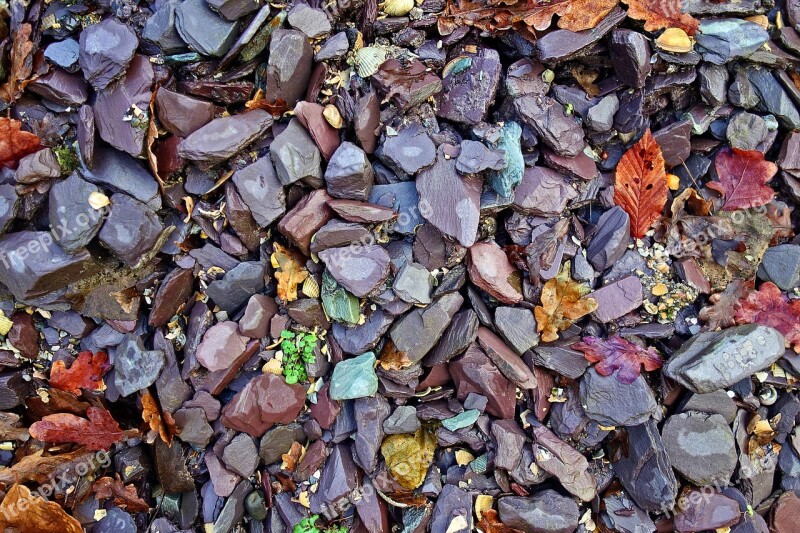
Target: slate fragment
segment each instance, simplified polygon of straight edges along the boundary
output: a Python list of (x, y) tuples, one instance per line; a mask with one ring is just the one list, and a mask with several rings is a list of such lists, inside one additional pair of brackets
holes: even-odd
[(124, 74), (133, 57), (138, 44), (138, 40), (135, 33), (125, 24), (113, 18), (107, 18), (96, 24), (88, 26), (81, 32), (79, 38), (80, 50), (78, 61), (86, 79), (98, 90), (104, 89), (114, 80)]
[(222, 57), (228, 51), (235, 41), (239, 28), (238, 23), (225, 20), (212, 10), (206, 0), (185, 0), (176, 8), (175, 17), (176, 22), (175, 26), (181, 38), (193, 49), (206, 56)]
[(345, 141), (337, 149), (331, 158), (325, 171), (324, 176), (327, 189), (330, 195), (336, 198), (340, 198), (367, 201), (371, 192), (374, 178), (372, 166), (363, 150), (350, 142)]
[(348, 400), (373, 396), (377, 390), (378, 382), (374, 367), (376, 358), (372, 352), (366, 352), (357, 357), (339, 362), (334, 368), (331, 378), (331, 385), (329, 391), (332, 400)]
[(149, 350), (145, 349), (142, 338), (127, 333), (117, 348), (113, 362), (115, 382), (115, 386), (124, 397), (150, 386), (155, 382), (165, 363), (164, 351), (158, 350)]
[(535, 531), (545, 533), (571, 533), (578, 527), (579, 513), (578, 505), (571, 499), (563, 496), (550, 488), (536, 493), (532, 497), (509, 496), (498, 499), (498, 506), (500, 521), (508, 527), (524, 531)]
[(279, 99), (285, 101), (289, 108), (293, 108), (304, 95), (310, 78), (313, 59), (313, 50), (305, 34), (298, 30), (278, 29), (273, 32), (270, 45), (265, 91), (265, 95), (268, 100), (273, 102)]
[(77, 173), (73, 173), (66, 179), (52, 185), (49, 195), (49, 216), (51, 223), (54, 227), (53, 236), (56, 241), (64, 251), (71, 254), (78, 252), (90, 242), (98, 232), (103, 224), (103, 211), (93, 209), (89, 204), (88, 200), (93, 193), (100, 193), (99, 188), (81, 179)]
[(217, 118), (192, 133), (181, 142), (178, 149), (178, 154), (181, 158), (211, 165), (221, 162), (231, 157), (260, 137), (272, 126), (273, 120), (271, 115), (265, 111), (257, 109), (247, 113)]
[(519, 288), (521, 284), (518, 271), (512, 267), (505, 253), (496, 243), (489, 241), (477, 243), (470, 247), (468, 254), (468, 271), (472, 282), (477, 286), (502, 303), (511, 304), (518, 303), (522, 298)]
[(223, 410), (221, 420), (226, 427), (247, 433), (255, 437), (260, 437), (275, 424), (288, 424), (296, 419), (305, 402), (305, 391), (300, 384), (288, 385), (282, 376), (268, 373), (255, 377), (249, 381), (245, 387), (233, 397)]
[(298, 120), (292, 120), (286, 129), (279, 134), (270, 145), (270, 155), (275, 167), (278, 177), (283, 185), (289, 185), (302, 180), (311, 185), (321, 186), (323, 175), (321, 167), (321, 159), (319, 150), (311, 137)]
[(159, 121), (168, 131), (179, 137), (185, 138), (212, 120), (215, 114), (215, 106), (209, 102), (187, 96), (161, 87), (157, 90), (155, 103)]
[(651, 389), (644, 378), (640, 375), (632, 384), (622, 384), (615, 375), (605, 376), (599, 375), (594, 368), (590, 368), (584, 374), (580, 383), (580, 397), (587, 416), (604, 426), (632, 426), (644, 423), (659, 412), (659, 407)]
[(118, 193), (112, 195), (110, 212), (98, 234), (100, 242), (106, 246), (129, 266), (134, 267), (156, 244), (164, 228), (163, 224), (155, 212), (146, 205), (125, 194)]
[(310, 251), (310, 247), (312, 236), (331, 219), (333, 215), (328, 205), (332, 199), (324, 189), (317, 189), (302, 198), (279, 222), (277, 227), (279, 232), (307, 255)]
[(496, 50), (481, 47), (474, 53), (466, 54), (451, 60), (451, 65), (458, 64), (453, 68), (449, 69), (445, 68), (442, 83), (442, 89), (437, 98), (437, 115), (454, 122), (469, 125), (475, 125), (485, 120), (490, 105), (494, 99), (502, 72), (502, 67), (499, 55)]
[(463, 303), (463, 297), (457, 293), (450, 293), (442, 296), (425, 308), (415, 308), (395, 322), (390, 331), (389, 335), (396, 349), (405, 353), (409, 360), (415, 363), (421, 360), (433, 347)]
[(359, 246), (354, 250), (347, 248), (331, 248), (319, 252), (319, 256), (326, 266), (330, 273), (337, 282), (355, 296), (360, 298), (372, 293), (388, 277), (390, 257), (383, 247), (373, 245)]
[(388, 402), (382, 395), (377, 394), (371, 397), (357, 398), (354, 403), (354, 412), (357, 429), (354, 441), (355, 462), (366, 472), (374, 471), (378, 463), (378, 453), (385, 434), (384, 428), (386, 419), (389, 417), (391, 408)]
[(737, 458), (733, 434), (726, 420), (719, 414), (706, 414), (690, 411), (671, 416), (664, 425), (662, 432), (663, 443), (667, 454), (675, 468), (681, 475), (697, 486), (715, 485), (724, 486), (730, 481), (737, 464)]
[(456, 385), (458, 398), (463, 401), (471, 393), (476, 393), (488, 397), (487, 412), (501, 419), (514, 419), (516, 404), (514, 392), (516, 388), (513, 383), (506, 379), (488, 357), (474, 342), (462, 356), (450, 362), (449, 369), (453, 380)]
[(642, 88), (651, 70), (651, 56), (650, 45), (643, 34), (627, 29), (614, 29), (609, 39), (609, 50), (614, 70), (621, 82), (633, 88)]

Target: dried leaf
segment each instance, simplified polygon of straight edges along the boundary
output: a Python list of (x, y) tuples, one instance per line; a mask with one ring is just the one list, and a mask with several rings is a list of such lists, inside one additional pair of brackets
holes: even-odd
[(113, 444), (122, 440), (125, 435), (118, 424), (106, 409), (99, 407), (90, 407), (87, 411), (88, 420), (68, 413), (62, 413), (46, 416), (40, 421), (33, 423), (29, 429), (31, 436), (39, 440), (54, 443), (77, 443), (85, 446), (91, 450), (108, 450)]
[(744, 298), (739, 301), (739, 306), (735, 313), (735, 320), (737, 324), (752, 323), (773, 327), (785, 336), (787, 347), (793, 348), (795, 352), (800, 353), (800, 300), (790, 300), (773, 282), (764, 282), (757, 291), (752, 291)]
[(23, 485), (16, 484), (11, 487), (0, 505), (0, 527), (5, 531), (18, 531), (24, 533), (83, 533), (83, 528), (78, 520), (66, 513), (62, 507), (55, 502), (47, 501), (32, 494), (30, 489)]
[(589, 362), (597, 363), (594, 368), (600, 375), (609, 376), (616, 371), (616, 379), (620, 382), (626, 384), (632, 383), (639, 377), (642, 365), (646, 371), (654, 371), (662, 366), (663, 362), (656, 349), (652, 347), (645, 349), (618, 336), (614, 335), (605, 340), (591, 336), (585, 337), (582, 342), (573, 344), (572, 348), (583, 352), (585, 357)]
[(717, 180), (708, 183), (707, 187), (721, 193), (726, 198), (722, 209), (726, 211), (756, 207), (769, 203), (775, 197), (775, 191), (765, 184), (777, 173), (778, 168), (776, 164), (766, 160), (762, 152), (755, 150), (750, 151), (724, 148), (717, 155), (715, 161)]
[(571, 0), (570, 7), (560, 18), (558, 22), (558, 27), (564, 29), (576, 32), (593, 28), (618, 5), (618, 0)]
[(106, 389), (103, 380), (103, 375), (111, 369), (108, 357), (105, 352), (98, 352), (94, 354), (90, 351), (84, 351), (79, 353), (78, 357), (67, 370), (64, 360), (57, 360), (52, 365), (50, 375), (50, 386), (77, 395), (81, 395), (81, 389), (102, 391)]
[(265, 99), (263, 90), (258, 89), (252, 99), (248, 100), (245, 104), (247, 111), (251, 111), (255, 109), (262, 109), (270, 113), (275, 117), (279, 117), (288, 110), (288, 105), (286, 101), (280, 98), (271, 103)]
[(493, 509), (487, 509), (483, 511), (480, 519), (476, 525), (477, 528), (484, 533), (520, 533), (518, 530), (508, 527), (499, 520), (497, 511)]
[(753, 288), (753, 282), (740, 279), (733, 279), (726, 287), (723, 291), (712, 295), (708, 298), (712, 305), (702, 308), (699, 314), (699, 318), (706, 323), (710, 330), (715, 330), (728, 327), (735, 325), (735, 321), (734, 316), (740, 299), (745, 298)]
[(278, 284), (278, 297), (283, 301), (288, 303), (297, 299), (297, 286), (303, 282), (309, 275), (308, 271), (302, 266), (304, 262), (300, 256), (291, 250), (284, 247), (278, 243), (274, 243), (275, 250), (271, 257), (272, 266), (278, 270), (274, 274)]
[(14, 166), (22, 157), (35, 152), (40, 148), (40, 139), (35, 134), (21, 130), (22, 123), (20, 121), (3, 117), (0, 117), (0, 166)]
[(683, 218), (686, 214), (694, 216), (705, 216), (709, 215), (712, 206), (712, 202), (706, 200), (699, 195), (695, 189), (691, 188), (687, 188), (681, 194), (674, 198), (671, 206), (672, 218), (677, 221)]
[(542, 289), (541, 300), (541, 305), (535, 307), (534, 312), (537, 323), (537, 329), (544, 342), (551, 342), (558, 339), (558, 332), (568, 328), (576, 320), (594, 311), (597, 307), (597, 303), (594, 299), (585, 297), (591, 290), (588, 286), (576, 282), (570, 278), (570, 262), (566, 262), (557, 276), (547, 281)]
[(391, 340), (388, 340), (383, 347), (379, 361), (381, 367), (385, 370), (401, 370), (410, 367), (413, 363), (408, 357), (406, 352), (397, 350), (394, 344)]
[(296, 441), (292, 443), (289, 452), (281, 455), (282, 461), (281, 469), (290, 472), (294, 472), (297, 466), (304, 454), (304, 450), (302, 445)]
[(162, 412), (154, 396), (147, 389), (141, 398), (142, 406), (142, 420), (149, 425), (151, 431), (155, 432), (166, 444), (171, 445), (174, 436), (179, 433), (175, 421), (169, 412)]
[(125, 485), (118, 474), (113, 478), (106, 476), (99, 479), (92, 485), (92, 490), (95, 494), (96, 499), (101, 500), (112, 498), (114, 505), (126, 509), (130, 512), (145, 512), (149, 511), (150, 507), (144, 500), (139, 497), (136, 488), (132, 485)]
[(0, 98), (9, 105), (16, 101), (22, 93), (24, 86), (24, 81), (30, 77), (33, 71), (33, 54), (35, 46), (31, 40), (32, 28), (31, 24), (25, 23), (19, 26), (13, 36), (13, 41), (10, 56), (10, 66), (8, 75), (6, 81), (0, 89)]
[(156, 119), (157, 114), (155, 107), (155, 102), (158, 90), (157, 86), (151, 94), (149, 105), (149, 120), (146, 134), (145, 149), (149, 167), (159, 186), (163, 191), (164, 183), (158, 171), (158, 159), (154, 152), (154, 147), (159, 135)]
[(404, 488), (408, 490), (414, 490), (424, 481), (426, 474), (433, 460), (433, 456), (436, 448), (436, 435), (425, 428), (420, 428), (413, 434), (403, 434), (391, 435), (384, 440), (381, 446), (381, 451), (386, 463), (387, 468), (392, 477)]
[(651, 32), (667, 28), (674, 27), (682, 29), (690, 36), (695, 34), (699, 27), (699, 21), (690, 15), (682, 12), (682, 0), (623, 0), (628, 6), (628, 17), (645, 21), (644, 29)]
[(659, 218), (666, 203), (668, 191), (664, 160), (661, 150), (648, 128), (641, 139), (621, 157), (616, 172), (614, 194), (614, 203), (627, 212), (630, 218), (632, 236), (642, 238), (655, 220)]

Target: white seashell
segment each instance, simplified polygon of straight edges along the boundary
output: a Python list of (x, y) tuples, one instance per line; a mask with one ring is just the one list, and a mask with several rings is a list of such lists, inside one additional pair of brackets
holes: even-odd
[(375, 74), (379, 68), (386, 60), (386, 52), (383, 48), (372, 46), (364, 47), (357, 51), (355, 55), (355, 62), (358, 73), (362, 78), (366, 78)]

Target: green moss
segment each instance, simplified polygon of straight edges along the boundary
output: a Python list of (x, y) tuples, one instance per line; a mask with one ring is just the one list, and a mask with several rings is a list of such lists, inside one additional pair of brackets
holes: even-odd
[(79, 161), (74, 143), (72, 144), (65, 143), (57, 147), (53, 148), (53, 152), (55, 153), (63, 175), (69, 175), (79, 167)]

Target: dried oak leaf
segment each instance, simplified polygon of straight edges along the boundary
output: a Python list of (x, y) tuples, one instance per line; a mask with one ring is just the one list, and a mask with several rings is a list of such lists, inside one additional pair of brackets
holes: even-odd
[(14, 33), (12, 46), (10, 54), (10, 66), (6, 80), (0, 89), (0, 98), (8, 104), (12, 104), (22, 93), (24, 87), (24, 83), (31, 75), (33, 71), (33, 54), (35, 46), (31, 40), (32, 28), (31, 24), (27, 23), (20, 25)]
[(90, 351), (84, 351), (79, 353), (78, 357), (67, 370), (64, 360), (57, 360), (52, 364), (50, 376), (50, 384), (53, 388), (81, 395), (81, 389), (103, 391), (105, 387), (102, 376), (111, 369), (108, 357), (105, 352), (98, 352), (94, 354)]
[(290, 472), (294, 472), (297, 466), (305, 453), (303, 446), (299, 442), (295, 441), (292, 444), (288, 453), (281, 455), (282, 461), (281, 469)]
[(588, 286), (576, 282), (570, 278), (570, 263), (568, 260), (564, 265), (558, 275), (545, 283), (541, 295), (541, 305), (535, 307), (534, 312), (537, 323), (537, 329), (541, 336), (543, 342), (551, 342), (558, 339), (558, 332), (568, 328), (576, 320), (590, 313), (596, 309), (598, 305), (595, 299), (585, 297), (591, 290)]
[(62, 413), (46, 416), (40, 421), (33, 423), (29, 429), (31, 436), (42, 441), (54, 443), (77, 443), (85, 446), (91, 450), (108, 450), (113, 444), (122, 440), (125, 434), (109, 412), (101, 407), (90, 407), (87, 411), (88, 420), (68, 413)]
[(0, 412), (0, 440), (7, 441), (19, 440), (20, 441), (27, 441), (30, 437), (28, 430), (20, 425), (20, 415), (9, 412)]
[(72, 451), (55, 455), (44, 455), (44, 450), (40, 450), (25, 456), (10, 467), (0, 470), (0, 483), (4, 485), (33, 482), (40, 484), (46, 483), (66, 472), (74, 469), (80, 464), (88, 464), (97, 454), (82, 447)]
[(388, 436), (381, 445), (381, 452), (384, 458), (388, 470), (391, 475), (404, 489), (413, 490), (419, 486), (424, 480), (427, 472), (433, 460), (437, 440), (435, 434), (425, 428), (420, 428), (413, 434), (400, 434)]
[(401, 370), (410, 367), (413, 363), (408, 357), (407, 353), (396, 349), (396, 348), (393, 342), (390, 340), (385, 343), (379, 359), (380, 366), (385, 370)]
[(597, 363), (594, 368), (600, 375), (609, 376), (616, 372), (616, 379), (621, 383), (628, 384), (633, 383), (640, 375), (642, 365), (646, 371), (653, 371), (663, 366), (663, 361), (655, 348), (651, 347), (645, 349), (618, 336), (614, 335), (605, 340), (591, 336), (585, 337), (582, 342), (573, 344), (572, 348), (583, 352), (585, 357), (589, 362)]
[(83, 528), (78, 520), (67, 514), (61, 506), (55, 502), (48, 501), (31, 493), (30, 489), (23, 485), (16, 484), (11, 487), (0, 505), (0, 527), (4, 531), (17, 531), (25, 533), (83, 533)]
[(125, 485), (122, 481), (119, 474), (115, 474), (115, 478), (105, 476), (95, 481), (92, 487), (96, 500), (102, 500), (112, 498), (114, 505), (126, 509), (130, 512), (146, 512), (150, 510), (150, 506), (142, 499), (138, 495), (136, 488), (132, 485)]
[(35, 134), (21, 130), (22, 123), (20, 121), (3, 117), (0, 117), (0, 167), (5, 166), (13, 166), (23, 157), (37, 151), (40, 146), (40, 139)]
[(283, 301), (288, 303), (297, 299), (297, 286), (301, 283), (308, 277), (309, 273), (303, 266), (303, 260), (299, 255), (277, 243), (273, 244), (275, 250), (271, 257), (272, 266), (277, 269), (274, 275), (278, 283), (277, 289), (279, 298)]
[(644, 30), (653, 31), (673, 27), (682, 29), (690, 36), (695, 34), (699, 27), (699, 21), (690, 15), (682, 12), (682, 0), (623, 0), (628, 6), (628, 17), (644, 21)]
[(641, 139), (624, 154), (617, 165), (614, 192), (614, 203), (627, 212), (630, 217), (631, 234), (636, 238), (644, 237), (651, 224), (659, 218), (666, 203), (668, 190), (664, 160), (661, 149), (648, 128)]
[(800, 300), (790, 300), (773, 282), (764, 282), (757, 291), (753, 291), (739, 301), (739, 305), (735, 313), (735, 320), (737, 324), (752, 323), (773, 327), (785, 336), (787, 347), (793, 348), (795, 352), (800, 353)]
[(754, 286), (752, 281), (738, 279), (734, 279), (727, 285), (723, 291), (712, 295), (708, 298), (712, 305), (704, 307), (699, 311), (699, 318), (706, 323), (710, 330), (715, 330), (728, 327), (735, 325), (735, 321), (734, 316), (740, 300), (748, 295)]
[(485, 533), (521, 533), (520, 531), (505, 525), (499, 520), (497, 511), (493, 509), (487, 509), (482, 512), (480, 520), (476, 524), (477, 529)]
[(170, 413), (166, 411), (162, 412), (154, 396), (147, 389), (141, 398), (142, 406), (142, 420), (149, 425), (151, 431), (160, 436), (163, 442), (171, 446), (172, 442), (174, 436), (179, 433), (175, 421)]
[(734, 148), (725, 148), (718, 153), (715, 159), (715, 167), (717, 175), (717, 181), (708, 182), (707, 187), (721, 193), (726, 198), (722, 210), (729, 211), (760, 206), (768, 203), (775, 197), (775, 191), (765, 184), (779, 171), (775, 163), (766, 160), (762, 152), (755, 150), (747, 151)]

